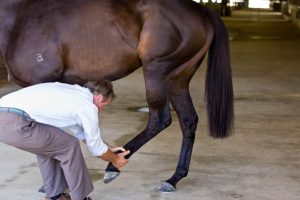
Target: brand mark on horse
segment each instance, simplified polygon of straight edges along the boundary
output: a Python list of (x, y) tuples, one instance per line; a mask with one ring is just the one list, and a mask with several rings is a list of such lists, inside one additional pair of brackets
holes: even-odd
[(39, 62), (43, 62), (44, 60), (42, 56), (42, 54), (38, 53), (37, 56), (37, 61)]

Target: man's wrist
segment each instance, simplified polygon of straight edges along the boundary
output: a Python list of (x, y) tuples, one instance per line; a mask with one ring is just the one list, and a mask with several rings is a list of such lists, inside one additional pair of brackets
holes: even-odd
[(117, 155), (108, 148), (107, 150), (103, 155), (99, 156), (98, 157), (103, 160), (109, 162), (113, 162), (117, 159)]

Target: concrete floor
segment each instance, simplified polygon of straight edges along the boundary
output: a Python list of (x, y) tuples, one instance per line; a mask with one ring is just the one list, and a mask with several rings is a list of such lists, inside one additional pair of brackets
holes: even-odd
[[(213, 140), (207, 136), (206, 112), (203, 100), (204, 87), (205, 65), (198, 71), (191, 83), (191, 91), (199, 118), (197, 133), (189, 175), (178, 183), (176, 192), (168, 194), (155, 192), (161, 181), (167, 179), (172, 175), (177, 164), (179, 150), (181, 142), (181, 134), (177, 119), (173, 111), (173, 124), (139, 150), (130, 160), (129, 164), (125, 167), (120, 177), (110, 184), (105, 185), (102, 181), (103, 172), (107, 164), (91, 156), (83, 144), (82, 148), (94, 182), (95, 189), (91, 195), (94, 200), (123, 200), (127, 199), (156, 200), (181, 199), (194, 200), (229, 200), (233, 199), (250, 200), (300, 200), (300, 40), (300, 35), (298, 30), (288, 21), (280, 15), (269, 12), (234, 12), (232, 17), (224, 19), (227, 26), (230, 31), (235, 99), (235, 136), (225, 140)], [(102, 112), (100, 121), (104, 139), (113, 145), (123, 145), (145, 127), (148, 113), (134, 112), (135, 107), (146, 106), (142, 70), (138, 71), (123, 79), (115, 82), (116, 100)], [(42, 184), (34, 155), (21, 151), (0, 143), (0, 199), (24, 200), (43, 199), (43, 194), (37, 193), (38, 187)], [(2, 82), (0, 90), (1, 96), (8, 92), (18, 89), (16, 85)]]

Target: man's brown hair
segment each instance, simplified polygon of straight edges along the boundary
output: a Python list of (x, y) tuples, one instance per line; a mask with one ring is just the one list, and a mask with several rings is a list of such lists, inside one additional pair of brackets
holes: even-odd
[(103, 101), (107, 100), (110, 97), (112, 100), (115, 96), (114, 91), (113, 92), (113, 87), (112, 83), (108, 80), (101, 80), (99, 81), (90, 81), (84, 84), (83, 86), (87, 88), (94, 94), (101, 94), (103, 97), (104, 98)]

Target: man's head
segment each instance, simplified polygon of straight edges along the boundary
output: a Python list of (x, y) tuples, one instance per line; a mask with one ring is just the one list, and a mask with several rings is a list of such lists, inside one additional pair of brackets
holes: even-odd
[(97, 106), (99, 110), (102, 110), (104, 106), (105, 106), (110, 103), (110, 102), (114, 97), (113, 87), (111, 82), (107, 80), (103, 80), (99, 81), (90, 81), (85, 84), (84, 83), (84, 87), (88, 88), (91, 92), (93, 95), (93, 103)]

